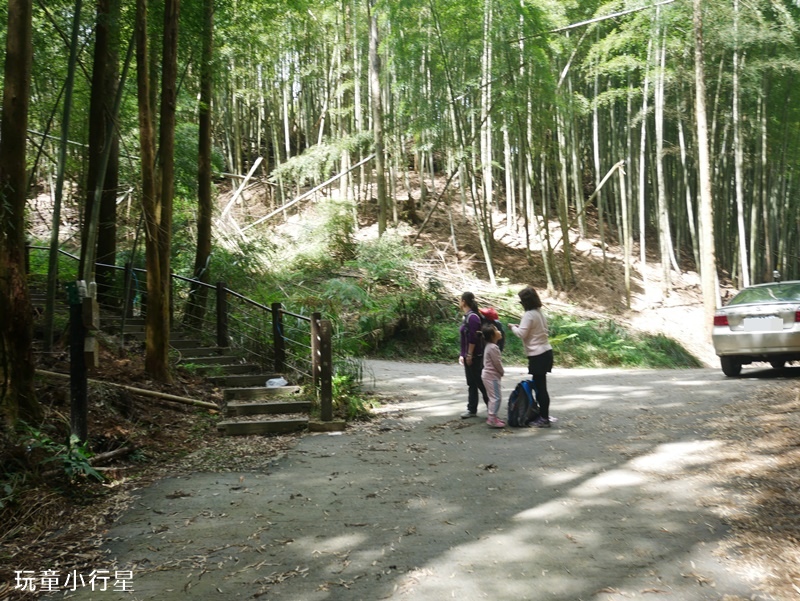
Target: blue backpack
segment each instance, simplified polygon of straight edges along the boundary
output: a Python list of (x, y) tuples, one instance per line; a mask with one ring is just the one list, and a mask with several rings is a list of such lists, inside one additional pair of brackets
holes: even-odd
[(533, 381), (529, 380), (524, 380), (519, 382), (511, 393), (508, 400), (507, 406), (508, 412), (507, 425), (511, 427), (526, 427), (540, 415), (538, 404), (535, 397), (535, 390)]

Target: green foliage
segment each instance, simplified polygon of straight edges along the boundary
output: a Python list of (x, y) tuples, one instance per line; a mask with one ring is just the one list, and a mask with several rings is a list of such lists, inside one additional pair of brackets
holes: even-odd
[[(30, 245), (38, 248), (31, 248), (29, 252), (30, 267), (29, 269), (30, 279), (43, 285), (46, 281), (49, 264), (49, 240), (33, 240)], [(58, 279), (63, 282), (76, 280), (78, 276), (78, 261), (75, 259), (59, 251), (57, 259)], [(76, 256), (81, 252), (76, 248), (69, 251)]]
[(410, 287), (412, 283), (410, 277), (412, 273), (411, 264), (417, 257), (418, 251), (404, 242), (396, 231), (388, 231), (381, 237), (373, 240), (365, 241), (358, 245), (354, 267), (366, 269), (367, 278), (370, 284), (393, 284), (405, 288)]
[(322, 228), (327, 253), (341, 265), (355, 257), (356, 253), (356, 244), (354, 238), (356, 227), (353, 204), (345, 202), (333, 202), (327, 204), (327, 217)]
[(371, 419), (372, 415), (371, 410), (377, 406), (375, 401), (368, 398), (360, 391), (360, 378), (356, 378), (349, 374), (338, 374), (332, 377), (332, 391), (334, 411), (350, 421)]
[[(663, 335), (634, 334), (612, 321), (581, 320), (558, 314), (549, 314), (550, 335), (549, 339), (554, 349), (557, 365), (561, 367), (614, 367), (677, 368), (700, 367), (699, 361), (673, 340)], [(462, 317), (453, 315), (447, 319), (434, 322), (415, 339), (410, 340), (395, 336), (383, 343), (376, 352), (378, 356), (389, 358), (401, 358), (429, 362), (452, 363), (457, 361), (460, 347), (459, 329)], [(504, 352), (504, 362), (508, 365), (525, 365), (527, 360), (521, 340), (511, 332), (507, 325), (509, 321), (501, 312), (500, 320), (504, 325), (506, 340)]]
[(325, 142), (309, 147), (301, 154), (290, 158), (272, 172), (270, 179), (275, 182), (281, 181), (285, 184), (300, 186), (318, 184), (339, 170), (339, 162), (344, 153), (368, 152), (371, 145), (371, 132), (360, 132), (355, 134), (337, 139), (335, 142)]
[(657, 368), (700, 367), (699, 361), (674, 341), (662, 335), (634, 334), (612, 321), (582, 320), (557, 314), (550, 317), (551, 342), (555, 351), (558, 364), (565, 367), (634, 367)]
[(0, 479), (2, 479), (2, 483), (0, 487), (0, 510), (13, 505), (16, 501), (18, 493), (25, 485), (27, 478), (26, 473), (7, 473), (5, 474), (0, 474)]
[(104, 480), (103, 476), (92, 467), (89, 462), (92, 455), (86, 443), (82, 443), (76, 435), (71, 435), (67, 444), (59, 443), (53, 440), (46, 433), (25, 424), (28, 452), (34, 456), (41, 455), (37, 463), (41, 466), (53, 464), (60, 468), (71, 482), (80, 477), (90, 477), (100, 481)]
[[(176, 125), (175, 134), (175, 175), (174, 179), (176, 200), (181, 199), (188, 201), (192, 206), (196, 206), (196, 198), (198, 185), (199, 128), (195, 123), (186, 122)], [(212, 172), (219, 173), (223, 171), (224, 165), (224, 158), (219, 148), (213, 146), (211, 160)], [(185, 206), (175, 206), (176, 212), (179, 208), (183, 210)]]

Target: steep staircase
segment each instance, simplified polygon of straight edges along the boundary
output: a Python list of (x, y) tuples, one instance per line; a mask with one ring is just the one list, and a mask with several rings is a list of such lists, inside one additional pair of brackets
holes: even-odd
[[(176, 322), (170, 336), (170, 343), (179, 363), (204, 376), (222, 389), (225, 419), (217, 424), (220, 433), (227, 436), (284, 433), (307, 429), (322, 431), (342, 430), (345, 422), (331, 420), (330, 351), (330, 324), (326, 321), (319, 321), (319, 317), (308, 318), (283, 310), (280, 303), (273, 303), (271, 310), (228, 290), (229, 296), (242, 299), (262, 311), (271, 311), (273, 318), (273, 335), (276, 357), (281, 357), (285, 351), (282, 341), (278, 350), (278, 340), (283, 341), (283, 315), (309, 323), (313, 336), (315, 324), (324, 325), (327, 334), (320, 336), (320, 346), (328, 351), (313, 355), (311, 362), (313, 371), (317, 356), (322, 358), (320, 393), (322, 397), (323, 417), (321, 422), (310, 421), (311, 402), (301, 395), (302, 387), (290, 385), (274, 387), (267, 386), (267, 381), (290, 376), (266, 371), (260, 366), (244, 359), (244, 355), (233, 352), (230, 348), (211, 345), (203, 342), (197, 331), (193, 332)], [(122, 320), (119, 313), (101, 306), (100, 327), (105, 333), (116, 336), (123, 334), (125, 339), (145, 340), (145, 322), (143, 317), (128, 317)], [(39, 316), (44, 314), (45, 298), (43, 281), (40, 275), (29, 279), (32, 309)], [(60, 314), (69, 310), (63, 288), (58, 293), (57, 310)], [(217, 298), (217, 328), (220, 328), (220, 314), (227, 316), (227, 309), (219, 309), (227, 302), (224, 295)], [(62, 252), (67, 256), (77, 261), (77, 256)], [(172, 275), (185, 283), (191, 280)], [(226, 289), (217, 284), (217, 293)]]
[[(173, 350), (179, 355), (178, 364), (204, 375), (209, 381), (222, 388), (225, 419), (216, 424), (220, 433), (227, 436), (272, 434), (293, 432), (308, 429), (312, 402), (300, 399), (301, 387), (288, 385), (276, 387), (267, 387), (268, 380), (286, 377), (282, 374), (266, 372), (257, 364), (249, 363), (228, 348), (204, 345), (193, 333), (177, 326), (170, 334), (170, 343)], [(124, 334), (127, 339), (145, 340), (145, 318), (126, 318), (124, 325)], [(114, 333), (119, 334), (121, 324), (119, 318), (105, 321)]]

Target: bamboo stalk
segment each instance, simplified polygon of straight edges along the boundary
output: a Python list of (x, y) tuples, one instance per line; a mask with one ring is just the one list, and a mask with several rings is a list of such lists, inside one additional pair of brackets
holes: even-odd
[[(212, 409), (219, 410), (219, 406), (217, 404), (155, 391), (132, 387), (125, 385), (100, 380), (88, 379), (90, 383), (101, 384), (120, 388), (137, 395), (156, 398), (189, 405)], [(44, 370), (36, 370), (36, 374), (41, 376), (62, 379), (69, 379), (70, 375)]]

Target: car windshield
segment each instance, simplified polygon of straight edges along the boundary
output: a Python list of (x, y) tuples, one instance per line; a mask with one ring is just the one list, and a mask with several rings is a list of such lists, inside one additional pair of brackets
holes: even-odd
[(787, 283), (776, 284), (749, 288), (740, 291), (728, 304), (729, 306), (734, 305), (760, 303), (800, 301), (800, 283), (795, 282)]

